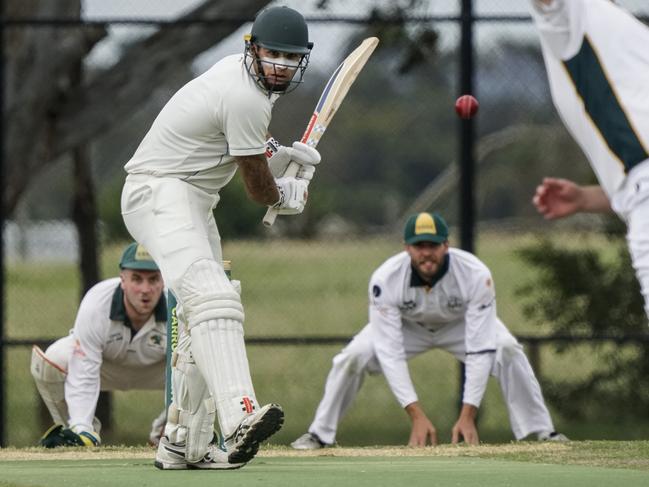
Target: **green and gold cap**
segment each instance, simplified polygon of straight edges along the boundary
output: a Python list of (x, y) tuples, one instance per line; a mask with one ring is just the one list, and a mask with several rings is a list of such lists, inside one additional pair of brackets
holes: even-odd
[(158, 267), (146, 249), (138, 243), (134, 242), (127, 247), (124, 251), (119, 265), (120, 269), (148, 270), (149, 271), (159, 271)]
[(422, 242), (429, 242), (442, 243), (448, 240), (449, 231), (448, 226), (442, 217), (435, 213), (422, 212), (409, 217), (405, 225), (404, 232), (404, 240), (406, 244), (410, 245)]

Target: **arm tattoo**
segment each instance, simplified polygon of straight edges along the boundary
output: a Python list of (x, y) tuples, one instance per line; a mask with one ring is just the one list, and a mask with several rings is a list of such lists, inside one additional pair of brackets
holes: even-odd
[(279, 199), (279, 194), (265, 156), (261, 154), (250, 156), (238, 156), (235, 158), (241, 172), (245, 187), (247, 193), (252, 200), (258, 203), (269, 206), (275, 204)]

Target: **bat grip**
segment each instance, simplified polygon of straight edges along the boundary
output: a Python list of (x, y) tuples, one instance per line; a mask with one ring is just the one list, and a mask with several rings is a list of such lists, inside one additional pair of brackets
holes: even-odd
[[(268, 227), (272, 226), (277, 218), (278, 212), (276, 208), (269, 207), (263, 219), (263, 224)], [(295, 177), (299, 170), (300, 165), (294, 162), (290, 162), (285, 171), (282, 177)]]

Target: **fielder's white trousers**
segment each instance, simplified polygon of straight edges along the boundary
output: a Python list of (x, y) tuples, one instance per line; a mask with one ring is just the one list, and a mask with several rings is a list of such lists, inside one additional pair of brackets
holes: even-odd
[[(528, 361), (520, 345), (502, 323), (498, 320), (496, 325), (498, 349), (490, 372), (499, 382), (508, 411), (511, 427), (516, 439), (521, 439), (533, 433), (554, 431), (554, 427), (548, 410), (544, 402), (540, 386)], [(362, 384), (366, 373), (381, 373), (381, 368), (375, 354), (371, 329), (369, 323), (333, 360), (333, 365), (326, 382), (324, 394), (308, 431), (316, 434), (324, 443), (333, 444), (335, 440), (338, 424), (356, 396)], [(431, 332), (417, 325), (407, 325), (403, 327), (404, 348), (408, 359), (434, 348), (439, 348), (447, 351), (461, 361), (465, 359), (465, 325), (449, 325), (435, 332)]]
[[(164, 389), (164, 362), (147, 365), (135, 365), (125, 366), (119, 363), (103, 360), (100, 369), (100, 389), (104, 391), (125, 390), (137, 390)], [(62, 369), (67, 371), (70, 358), (72, 356), (75, 345), (75, 336), (71, 334), (56, 341), (48, 347), (45, 353), (46, 358), (56, 364)], [(76, 380), (68, 376), (68, 380)]]

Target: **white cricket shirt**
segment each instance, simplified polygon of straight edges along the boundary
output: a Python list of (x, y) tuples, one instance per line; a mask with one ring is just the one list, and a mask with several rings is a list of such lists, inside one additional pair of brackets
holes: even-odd
[(166, 302), (163, 294), (152, 316), (133, 337), (131, 329), (125, 322), (126, 318), (119, 278), (112, 278), (100, 282), (91, 288), (82, 299), (71, 335), (75, 338), (74, 350), (69, 360), (65, 388), (65, 396), (70, 416), (70, 425), (92, 425), (102, 380), (109, 381), (112, 389), (160, 389), (164, 388), (166, 353)]
[(370, 280), (369, 289), (369, 314), (374, 340), (374, 348), (382, 370), (393, 392), (403, 407), (418, 400), (409, 374), (403, 342), (403, 325), (407, 323), (424, 328), (433, 333), (443, 327), (465, 325), (466, 375), (463, 402), (479, 406), (485, 391), (496, 350), (496, 314), (495, 291), (489, 269), (475, 256), (459, 249), (449, 248), (446, 273), (431, 287), (427, 287), (413, 272), (410, 255), (404, 251), (390, 258), (375, 271)]
[(183, 86), (162, 109), (131, 159), (124, 167), (129, 174), (145, 174), (182, 179), (214, 195), (231, 180), (237, 167), (233, 156), (255, 155), (264, 153), (273, 104), (279, 95), (274, 94), (270, 97), (262, 91), (248, 73), (244, 64), (244, 54), (225, 57), (204, 73)]
[(626, 176), (632, 174), (634, 178), (649, 175), (649, 159), (649, 29), (630, 14), (608, 0), (555, 0), (551, 6), (544, 6), (539, 0), (530, 0), (532, 16), (538, 28), (553, 100), (564, 123), (586, 155), (600, 183), (616, 210), (614, 195), (624, 185)]

